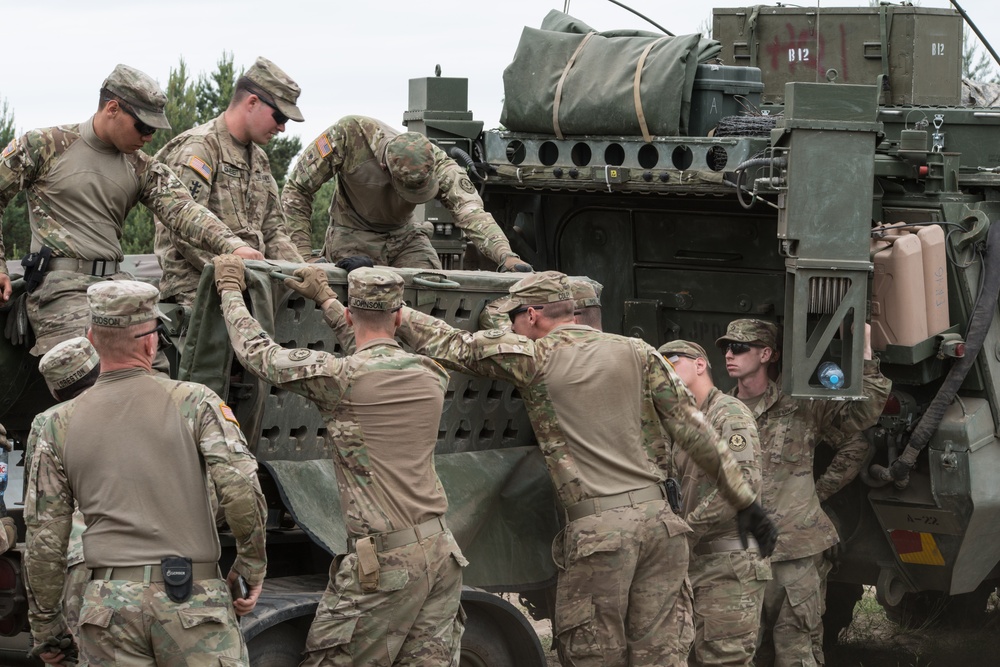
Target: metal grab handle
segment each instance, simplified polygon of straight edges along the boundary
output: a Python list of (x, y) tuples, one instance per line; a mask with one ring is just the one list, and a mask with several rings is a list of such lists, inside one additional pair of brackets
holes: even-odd
[(435, 276), (436, 280), (422, 277), (418, 274), (413, 276), (412, 281), (414, 284), (426, 287), (437, 288), (445, 288), (452, 289), (461, 287), (460, 283), (435, 274), (426, 274)]

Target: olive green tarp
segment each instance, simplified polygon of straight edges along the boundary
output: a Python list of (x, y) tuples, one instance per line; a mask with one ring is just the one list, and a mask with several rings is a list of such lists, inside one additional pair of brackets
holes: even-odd
[[(675, 136), (686, 134), (693, 87), (698, 63), (717, 56), (721, 49), (720, 44), (696, 34), (672, 37), (636, 30), (598, 32), (572, 17), (553, 9), (545, 18), (540, 29), (524, 28), (512, 62), (504, 71), (504, 103), (500, 120), (506, 129), (517, 132), (563, 135), (627, 135)], [(637, 66), (639, 62), (638, 93), (636, 97)], [(646, 127), (643, 133), (642, 117)]]

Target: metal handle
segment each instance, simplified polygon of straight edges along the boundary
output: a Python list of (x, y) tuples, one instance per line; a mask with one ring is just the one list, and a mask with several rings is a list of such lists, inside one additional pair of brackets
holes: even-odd
[(435, 276), (436, 280), (425, 278), (418, 274), (413, 276), (412, 280), (414, 284), (426, 287), (437, 288), (445, 288), (452, 289), (461, 287), (460, 283), (435, 274), (427, 274)]

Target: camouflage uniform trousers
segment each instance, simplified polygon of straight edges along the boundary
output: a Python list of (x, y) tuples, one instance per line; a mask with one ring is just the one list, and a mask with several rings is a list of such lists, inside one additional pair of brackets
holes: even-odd
[(560, 661), (564, 667), (668, 666), (685, 665), (694, 635), (690, 583), (687, 577), (688, 549), (685, 524), (672, 513), (664, 501), (651, 501), (634, 506), (610, 510), (571, 521), (553, 543), (553, 557), (560, 570), (557, 584), (554, 635)]
[(822, 646), (822, 616), (825, 610), (826, 577), (831, 565), (821, 554), (785, 561), (771, 562), (773, 580), (766, 585), (761, 621), (760, 644), (755, 661), (756, 667), (813, 667), (825, 664)]
[(430, 242), (428, 235), (410, 221), (399, 228), (385, 233), (369, 231), (335, 224), (329, 229), (324, 250), (324, 254), (332, 263), (349, 256), (364, 255), (372, 258), (375, 264), (400, 268), (413, 268), (440, 269), (441, 265), (436, 252)]
[(377, 554), (379, 565), (378, 590), (369, 593), (362, 590), (358, 574), (358, 555), (353, 552), (337, 558), (331, 566), (331, 580), (320, 603), (306, 641), (306, 655), (301, 667), (349, 667), (353, 665), (378, 666), (398, 666), (457, 667), (465, 619), (460, 604), (463, 568), (467, 563), (449, 530), (421, 541)]
[(35, 336), (36, 343), (30, 353), (35, 356), (40, 356), (60, 342), (78, 336), (85, 336), (90, 323), (90, 311), (86, 294), (89, 286), (107, 280), (130, 280), (134, 279), (129, 273), (121, 272), (108, 277), (97, 277), (69, 271), (51, 271), (46, 273), (40, 286), (27, 296), (27, 314)]
[(249, 667), (248, 654), (225, 581), (219, 579), (195, 580), (191, 597), (184, 603), (175, 603), (168, 598), (161, 583), (150, 583), (96, 579), (87, 586), (80, 615), (81, 654), (90, 665), (181, 667)]
[(710, 665), (747, 666), (751, 664), (756, 646), (765, 586), (772, 576), (768, 561), (753, 550), (700, 555), (692, 555), (688, 573), (693, 590), (694, 600), (695, 642), (688, 663), (689, 667), (698, 667)]

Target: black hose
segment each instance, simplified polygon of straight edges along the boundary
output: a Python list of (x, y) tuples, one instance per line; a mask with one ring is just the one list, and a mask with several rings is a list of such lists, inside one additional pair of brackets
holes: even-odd
[(956, 361), (934, 398), (917, 424), (904, 451), (889, 468), (877, 464), (870, 468), (873, 478), (894, 482), (897, 488), (905, 488), (908, 484), (910, 471), (913, 467), (919, 454), (937, 429), (947, 408), (951, 404), (969, 372), (972, 368), (983, 345), (993, 319), (1000, 289), (1000, 224), (991, 224), (987, 236), (983, 280), (980, 292), (968, 326), (965, 355)]
[(469, 154), (457, 146), (453, 146), (448, 150), (448, 155), (456, 161), (464, 164), (471, 174), (475, 175), (480, 181), (485, 181), (486, 177), (478, 171), (477, 165)]

